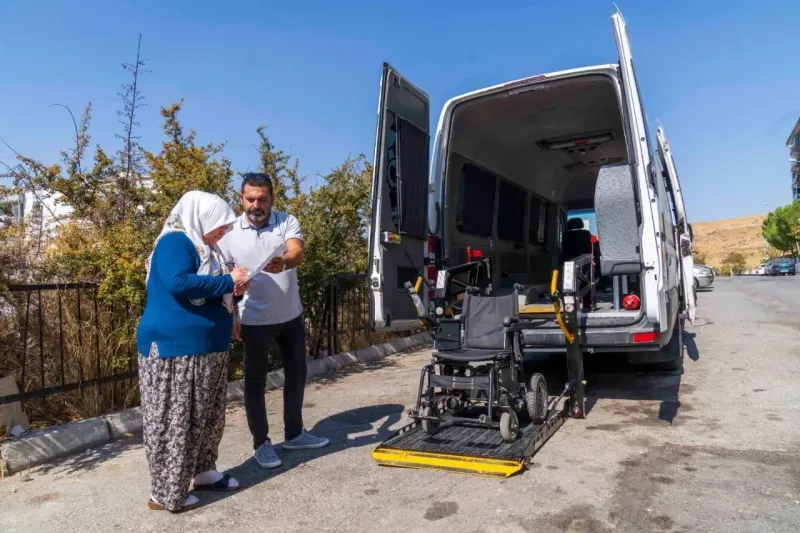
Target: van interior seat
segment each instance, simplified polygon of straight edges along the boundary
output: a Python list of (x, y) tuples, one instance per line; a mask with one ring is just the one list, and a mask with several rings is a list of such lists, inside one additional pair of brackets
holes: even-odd
[(562, 252), (566, 261), (592, 252), (592, 235), (590, 231), (584, 228), (584, 223), (582, 219), (578, 218), (571, 218), (567, 223), (566, 230), (563, 234), (562, 239)]

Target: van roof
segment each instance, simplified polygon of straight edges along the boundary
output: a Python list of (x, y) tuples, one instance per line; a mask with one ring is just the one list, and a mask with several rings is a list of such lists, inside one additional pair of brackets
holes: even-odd
[(616, 69), (618, 65), (615, 63), (603, 64), (576, 68), (535, 75), (513, 80), (463, 93), (450, 98), (445, 102), (444, 109), (462, 100), (466, 100), (504, 90), (510, 90), (517, 87), (521, 87), (545, 81), (550, 78), (563, 77), (607, 71), (611, 69)]

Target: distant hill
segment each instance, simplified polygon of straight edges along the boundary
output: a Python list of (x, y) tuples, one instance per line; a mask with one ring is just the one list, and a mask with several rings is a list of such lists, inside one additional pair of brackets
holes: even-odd
[(745, 256), (748, 270), (756, 268), (763, 260), (764, 243), (761, 232), (762, 223), (766, 215), (757, 215), (745, 217), (708, 222), (692, 223), (694, 238), (693, 247), (706, 256), (706, 263), (712, 267), (720, 267), (725, 256), (731, 251), (737, 250)]

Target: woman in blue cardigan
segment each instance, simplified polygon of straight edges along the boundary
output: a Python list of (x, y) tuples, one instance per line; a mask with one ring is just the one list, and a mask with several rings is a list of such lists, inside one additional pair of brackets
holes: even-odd
[(239, 487), (237, 481), (216, 470), (218, 447), (224, 430), (228, 358), (233, 322), (233, 297), (245, 291), (246, 269), (240, 267), (229, 272), (219, 253), (217, 243), (230, 229), (237, 216), (220, 196), (193, 190), (183, 196), (170, 214), (147, 261), (146, 306), (137, 330), (137, 342), (145, 449), (151, 476), (151, 497), (148, 505), (151, 509), (178, 512), (197, 506), (200, 500), (188, 494), (191, 480), (194, 490), (233, 490)]

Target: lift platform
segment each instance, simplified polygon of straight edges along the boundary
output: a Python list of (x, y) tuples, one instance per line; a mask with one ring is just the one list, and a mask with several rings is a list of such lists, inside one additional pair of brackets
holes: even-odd
[[(416, 420), (399, 430), (373, 450), (372, 457), (379, 465), (408, 468), (445, 470), (494, 477), (509, 477), (527, 468), (533, 456), (561, 426), (569, 418), (583, 418), (585, 414), (585, 385), (582, 353), (578, 331), (578, 316), (581, 299), (594, 290), (594, 277), (591, 272), (588, 279), (582, 274), (583, 267), (590, 267), (591, 257), (587, 255), (563, 264), (561, 290), (558, 290), (558, 271), (554, 272), (551, 287), (553, 305), (527, 311), (538, 316), (550, 315), (556, 320), (567, 341), (566, 360), (569, 379), (560, 396), (548, 401), (547, 415), (541, 424), (530, 423), (519, 428), (518, 438), (512, 442), (506, 442), (497, 429), (484, 425), (464, 423), (465, 417), (459, 416), (458, 423), (453, 423), (446, 417), (436, 433), (430, 434), (424, 430), (415, 409), (410, 410), (409, 415)], [(534, 326), (521, 320), (510, 327), (518, 331)], [(447, 302), (435, 302), (438, 310), (452, 308)], [(461, 266), (452, 269), (457, 272), (464, 270)], [(442, 278), (446, 281), (449, 275), (446, 271)], [(578, 289), (582, 281), (585, 287)], [(414, 293), (417, 288), (408, 288)], [(437, 318), (427, 318), (433, 322)]]
[(423, 430), (420, 423), (414, 422), (402, 428), (372, 451), (372, 457), (379, 465), (409, 468), (445, 470), (494, 477), (509, 477), (527, 468), (533, 456), (569, 417), (566, 401), (562, 408), (555, 407), (543, 424), (529, 424), (520, 428), (520, 436), (514, 443), (505, 443), (496, 429), (445, 424), (437, 434), (429, 435)]

